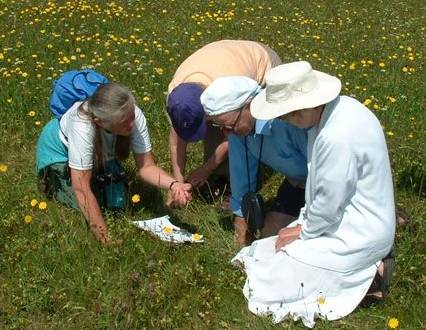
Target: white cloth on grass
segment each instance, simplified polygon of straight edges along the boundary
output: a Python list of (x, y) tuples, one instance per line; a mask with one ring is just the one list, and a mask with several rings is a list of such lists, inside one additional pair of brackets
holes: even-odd
[[(251, 311), (258, 314), (272, 314), (276, 323), (287, 317), (301, 318), (306, 326), (313, 327), (316, 316), (332, 320), (343, 317), (353, 311), (365, 295), (375, 275), (377, 266), (392, 248), (395, 231), (395, 218), (393, 188), (389, 158), (382, 128), (375, 116), (359, 102), (349, 97), (341, 96), (326, 105), (320, 123), (308, 131), (308, 176), (306, 186), (306, 204), (296, 222), (302, 226), (300, 238), (285, 247), (277, 254), (274, 250), (274, 238), (256, 242), (250, 247), (242, 249), (233, 260), (243, 262), (248, 278), (243, 289)], [(324, 305), (318, 305), (319, 295), (324, 295)]]
[(143, 221), (134, 221), (134, 224), (139, 228), (150, 232), (157, 236), (162, 240), (174, 243), (183, 243), (187, 242), (194, 243), (201, 243), (205, 241), (203, 235), (197, 234), (193, 234), (175, 225), (170, 222), (170, 216), (165, 216)]

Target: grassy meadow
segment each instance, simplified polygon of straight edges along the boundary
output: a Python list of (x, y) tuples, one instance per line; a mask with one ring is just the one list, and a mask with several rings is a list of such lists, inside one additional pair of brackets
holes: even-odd
[[(343, 94), (354, 96), (368, 106), (380, 120), (386, 135), (393, 169), (397, 204), (407, 210), (412, 218), (412, 225), (396, 230), (396, 271), (386, 303), (358, 308), (346, 318), (333, 322), (318, 321), (316, 329), (387, 329), (390, 318), (398, 318), (400, 329), (426, 329), (426, 115), (425, 108), (426, 4), (423, 0), (373, 1), (277, 1), (158, 1), (78, 1), (0, 0), (0, 329), (7, 329), (266, 329), (304, 329), (302, 323), (289, 320), (275, 326), (268, 317), (257, 317), (249, 312), (241, 290), (245, 276), (229, 262), (238, 250), (233, 241), (231, 215), (218, 211), (220, 195), (212, 205), (197, 197), (188, 207), (170, 212), (175, 223), (205, 235), (206, 243), (194, 245), (171, 245), (135, 228), (130, 221), (164, 215), (164, 193), (147, 186), (135, 177), (132, 159), (126, 165), (133, 175), (131, 190), (141, 196), (140, 203), (130, 205), (124, 213), (105, 213), (113, 237), (125, 240), (121, 246), (103, 247), (97, 243), (80, 214), (48, 200), (38, 191), (35, 173), (35, 144), (42, 127), (51, 117), (48, 104), (52, 83), (62, 72), (75, 68), (92, 67), (132, 90), (147, 118), (157, 163), (169, 170), (168, 127), (165, 112), (165, 95), (168, 83), (178, 65), (190, 54), (207, 43), (221, 39), (251, 39), (268, 44), (287, 62), (301, 59), (310, 61), (314, 68), (339, 76), (343, 83)], [(274, 195), (281, 178), (273, 173), (264, 182), (263, 193), (270, 197)], [(189, 167), (194, 168), (202, 159), (201, 144), (196, 144), (191, 147)]]

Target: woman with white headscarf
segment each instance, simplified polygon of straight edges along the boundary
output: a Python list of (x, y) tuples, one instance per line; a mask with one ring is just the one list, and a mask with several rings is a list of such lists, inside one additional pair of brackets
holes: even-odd
[(295, 223), (280, 230), (277, 236), (258, 241), (240, 251), (233, 261), (242, 263), (248, 276), (243, 290), (251, 311), (259, 315), (272, 314), (276, 323), (287, 317), (302, 320), (306, 327), (314, 327), (316, 317), (333, 320), (346, 316), (354, 310), (367, 293), (375, 277), (379, 284), (377, 292), (384, 299), (393, 269), (393, 258), (390, 254), (395, 234), (395, 216), (392, 177), (385, 138), (379, 121), (367, 108), (353, 98), (340, 96), (341, 84), (337, 78), (315, 70), (306, 62), (295, 62), (276, 67), (268, 73), (266, 88), (252, 100), (251, 113), (257, 119), (280, 118), (300, 128), (308, 128), (308, 176), (306, 186), (306, 203)]

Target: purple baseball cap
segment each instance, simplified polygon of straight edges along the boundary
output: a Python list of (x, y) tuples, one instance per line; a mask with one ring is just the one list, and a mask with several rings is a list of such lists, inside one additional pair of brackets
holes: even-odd
[(200, 100), (200, 97), (204, 89), (199, 85), (195, 83), (181, 83), (168, 95), (167, 110), (174, 128), (179, 137), (190, 142), (195, 142), (204, 139), (206, 132), (206, 126), (204, 110)]

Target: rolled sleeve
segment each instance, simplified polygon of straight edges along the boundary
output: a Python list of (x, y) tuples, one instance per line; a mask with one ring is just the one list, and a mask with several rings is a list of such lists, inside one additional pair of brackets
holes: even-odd
[(131, 143), (132, 151), (136, 154), (140, 154), (145, 153), (151, 151), (152, 148), (149, 134), (146, 119), (140, 108), (139, 109), (136, 105), (135, 110), (135, 122), (134, 127), (132, 131), (131, 138)]

